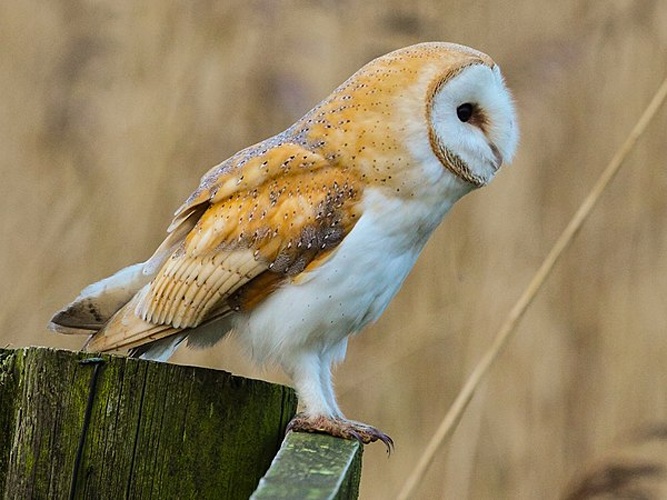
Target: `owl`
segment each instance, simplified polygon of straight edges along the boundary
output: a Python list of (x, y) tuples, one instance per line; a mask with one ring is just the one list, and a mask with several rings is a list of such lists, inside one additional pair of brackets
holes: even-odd
[(492, 180), (503, 163), (511, 161), (519, 138), (513, 101), (497, 65), (484, 53), (457, 44), (434, 42), (402, 48), (369, 62), (287, 130), (241, 151), (209, 170), (193, 193), (176, 212), (163, 242), (151, 257), (85, 288), (73, 302), (54, 315), (49, 326), (56, 332), (89, 334), (86, 350), (98, 352), (128, 349), (131, 356), (166, 361), (182, 341), (195, 348), (210, 347), (232, 331), (259, 363), (277, 363), (292, 380), (302, 408), (288, 426), (293, 431), (321, 432), (366, 443), (381, 440), (390, 447), (391, 439), (377, 428), (345, 418), (337, 403), (332, 384), (331, 366), (345, 357), (348, 338), (378, 318), (399, 289), (432, 232), (457, 200)]

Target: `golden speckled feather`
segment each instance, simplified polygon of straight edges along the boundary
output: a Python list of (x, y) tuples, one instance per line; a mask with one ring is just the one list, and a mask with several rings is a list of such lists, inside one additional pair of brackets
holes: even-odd
[[(178, 234), (181, 223), (190, 224), (185, 236), (162, 264), (153, 281), (86, 345), (88, 349), (100, 351), (138, 346), (170, 335), (181, 329), (195, 327), (208, 319), (213, 309), (219, 317), (222, 304), (234, 297), (233, 308), (237, 310), (261, 300), (261, 290), (254, 290), (252, 301), (239, 299), (243, 294), (234, 295), (245, 287), (244, 294), (248, 295), (254, 279), (263, 273), (275, 274), (273, 286), (263, 288), (268, 295), (281, 282), (301, 273), (314, 258), (330, 252), (352, 228), (357, 217), (355, 206), (360, 196), (360, 184), (349, 169), (333, 165), (322, 157), (290, 142), (281, 143), (275, 140), (272, 145), (249, 161), (238, 162), (236, 157), (214, 169), (217, 174), (213, 183), (207, 176), (199, 189), (177, 213), (170, 230)], [(201, 215), (192, 228), (192, 214), (199, 211)]]

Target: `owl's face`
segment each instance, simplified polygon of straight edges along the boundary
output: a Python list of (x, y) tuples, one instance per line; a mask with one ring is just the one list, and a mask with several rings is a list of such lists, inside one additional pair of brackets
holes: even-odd
[(447, 73), (441, 80), (436, 82), (432, 97), (429, 101), (428, 117), (429, 127), (429, 139), (434, 152), (443, 165), (459, 177), (478, 187), (488, 184), (493, 178), (503, 162), (511, 162), (518, 140), (518, 131), (513, 103), (510, 94), (505, 85), (498, 66), (489, 61), (481, 60), (466, 63)]

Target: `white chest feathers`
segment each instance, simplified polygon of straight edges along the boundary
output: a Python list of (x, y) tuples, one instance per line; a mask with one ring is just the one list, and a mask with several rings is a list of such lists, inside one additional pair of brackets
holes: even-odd
[[(324, 354), (336, 349), (348, 335), (360, 331), (365, 325), (378, 319), (407, 276), (432, 231), (438, 224), (453, 202), (443, 202), (437, 210), (416, 201), (406, 208), (405, 201), (385, 197), (379, 191), (369, 190), (364, 198), (365, 210), (360, 220), (327, 261), (295, 282), (287, 284), (277, 290), (262, 303), (250, 312), (236, 315), (233, 321), (234, 329), (242, 340), (250, 349), (254, 358), (260, 361), (271, 361), (279, 363), (296, 352), (313, 351)], [(341, 351), (335, 354), (334, 359), (344, 355), (344, 343)]]

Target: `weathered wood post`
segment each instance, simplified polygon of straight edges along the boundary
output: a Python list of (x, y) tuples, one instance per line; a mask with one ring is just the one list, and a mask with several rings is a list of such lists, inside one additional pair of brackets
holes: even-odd
[[(254, 498), (356, 498), (359, 478), (361, 446), (326, 436), (292, 434), (283, 442), (284, 428), (296, 410), (296, 395), (288, 387), (232, 376), (228, 372), (116, 357), (41, 348), (0, 350), (0, 491), (5, 499), (43, 499), (78, 498), (92, 499), (149, 498), (245, 499), (254, 494)], [(307, 471), (306, 475), (289, 474), (284, 471)], [(289, 497), (278, 496), (287, 490)], [(255, 491), (263, 475), (262, 486)]]

